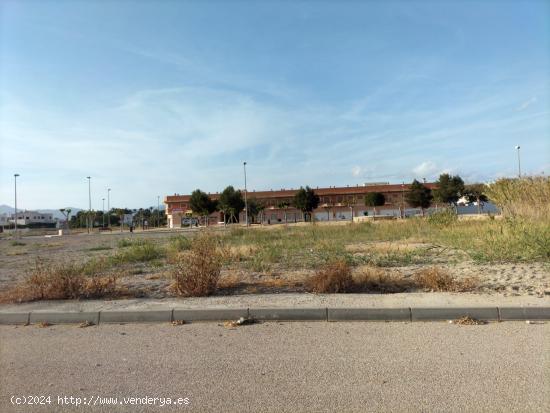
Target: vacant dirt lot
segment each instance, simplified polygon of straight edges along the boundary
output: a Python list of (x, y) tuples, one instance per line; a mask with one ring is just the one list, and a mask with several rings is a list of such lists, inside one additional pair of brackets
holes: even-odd
[[(431, 231), (423, 235), (410, 231), (409, 224), (384, 223), (344, 226), (317, 225), (313, 226), (276, 226), (248, 229), (238, 228), (228, 229), (218, 228), (216, 232), (226, 245), (226, 257), (217, 295), (295, 292), (305, 292), (305, 281), (311, 277), (319, 266), (331, 259), (343, 258), (352, 264), (354, 277), (374, 267), (385, 275), (408, 279), (421, 269), (434, 266), (458, 279), (474, 277), (479, 281), (476, 291), (487, 293), (501, 293), (505, 295), (522, 295), (543, 296), (550, 294), (550, 267), (545, 259), (513, 259), (509, 262), (496, 261), (489, 258), (477, 258), (477, 252), (435, 239)], [(117, 283), (124, 291), (123, 296), (161, 298), (173, 295), (171, 273), (172, 265), (170, 257), (186, 247), (195, 232), (162, 230), (130, 233), (76, 234), (60, 237), (30, 236), (17, 241), (4, 238), (0, 240), (0, 290), (6, 290), (21, 282), (38, 262), (87, 262), (100, 267), (104, 273), (117, 276)], [(145, 253), (135, 248), (145, 243), (150, 249)]]

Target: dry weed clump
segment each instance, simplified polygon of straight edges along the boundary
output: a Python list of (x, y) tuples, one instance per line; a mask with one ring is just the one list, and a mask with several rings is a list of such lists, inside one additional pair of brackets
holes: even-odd
[(178, 255), (174, 266), (173, 273), (174, 281), (173, 288), (176, 294), (184, 296), (205, 296), (210, 295), (216, 291), (222, 265), (222, 259), (216, 237), (208, 233), (204, 233), (196, 237), (193, 241), (189, 250)]
[(442, 292), (464, 292), (473, 290), (478, 286), (478, 281), (474, 278), (466, 278), (461, 280), (457, 280), (448, 273), (440, 268), (434, 266), (419, 270), (414, 275), (414, 280), (416, 287), (428, 290)]
[(385, 269), (372, 266), (364, 268), (356, 275), (354, 280), (357, 292), (368, 292), (391, 293), (398, 293), (407, 291), (415, 286), (413, 281), (398, 275), (390, 273)]
[(307, 283), (311, 291), (317, 293), (344, 293), (351, 292), (354, 286), (354, 282), (350, 266), (343, 260), (337, 260), (330, 262), (318, 270), (315, 275), (310, 278)]
[(482, 325), (487, 324), (487, 322), (483, 320), (479, 320), (471, 317), (469, 316), (464, 316), (462, 317), (452, 321), (453, 324), (464, 325)]
[(235, 274), (231, 274), (219, 279), (218, 284), (218, 288), (225, 289), (229, 289), (236, 288), (242, 281), (241, 277), (239, 275)]
[(115, 295), (116, 291), (116, 276), (101, 276), (96, 273), (91, 273), (91, 268), (87, 263), (81, 264), (70, 262), (51, 263), (38, 258), (34, 267), (22, 282), (2, 295), (2, 301), (13, 302), (19, 302), (39, 300), (92, 298), (98, 298)]

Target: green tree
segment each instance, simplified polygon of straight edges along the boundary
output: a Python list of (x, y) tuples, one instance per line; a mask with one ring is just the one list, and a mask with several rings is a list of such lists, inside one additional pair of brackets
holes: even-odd
[(305, 222), (306, 220), (306, 216), (309, 215), (311, 216), (312, 211), (318, 207), (319, 203), (319, 196), (315, 194), (314, 190), (307, 186), (306, 188), (300, 187), (300, 188), (295, 195), (293, 201), (293, 205), (298, 209), (302, 211)]
[(63, 224), (64, 229), (68, 230), (71, 217), (70, 216), (72, 210), (69, 208), (62, 208), (58, 210), (62, 213), (65, 218), (65, 220)]
[(208, 225), (208, 219), (210, 214), (216, 210), (216, 203), (211, 199), (209, 195), (199, 189), (192, 192), (190, 199), (190, 207), (193, 212), (194, 213), (205, 218), (205, 224)]
[(113, 211), (115, 215), (119, 219), (120, 231), (121, 232), (123, 231), (123, 227), (124, 215), (129, 212), (126, 212), (129, 210), (122, 208), (114, 208)]
[(238, 217), (240, 213), (244, 208), (245, 204), (240, 190), (236, 190), (231, 186), (227, 186), (224, 190), (220, 195), (218, 203), (218, 209), (224, 213), (224, 223), (227, 224), (227, 222), (237, 222), (239, 221)]
[(265, 207), (262, 203), (255, 198), (252, 198), (247, 200), (248, 208), (248, 215), (252, 222), (256, 221), (258, 215), (262, 212)]
[(371, 192), (366, 194), (364, 201), (365, 201), (365, 206), (370, 207), (372, 207), (374, 211), (374, 218), (376, 215), (376, 207), (385, 205), (385, 197), (382, 193), (378, 192)]
[(408, 204), (415, 208), (421, 207), (422, 212), (422, 216), (424, 216), (424, 210), (430, 206), (433, 198), (432, 191), (427, 187), (415, 179), (409, 187), (409, 191), (406, 195), (406, 200)]
[(290, 203), (286, 201), (283, 201), (279, 203), (278, 206), (279, 209), (283, 209), (284, 213), (284, 218), (286, 224), (287, 222), (287, 212), (288, 208), (292, 205)]
[(437, 182), (436, 181), (437, 187), (434, 191), (434, 198), (439, 202), (446, 203), (452, 206), (456, 206), (457, 201), (463, 196), (465, 188), (464, 182), (461, 177), (457, 175), (453, 176), (445, 173), (446, 174), (441, 174)]
[(464, 190), (464, 194), (469, 202), (477, 202), (478, 215), (481, 213), (481, 209), (483, 204), (489, 200), (486, 194), (487, 188), (486, 184), (480, 183), (476, 183), (474, 184), (466, 185)]

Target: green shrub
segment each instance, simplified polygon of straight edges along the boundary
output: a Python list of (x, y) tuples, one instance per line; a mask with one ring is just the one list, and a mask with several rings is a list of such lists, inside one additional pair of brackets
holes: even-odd
[(145, 262), (161, 258), (165, 256), (165, 251), (156, 244), (149, 240), (139, 240), (139, 242), (132, 242), (130, 246), (116, 253), (111, 259), (114, 263), (120, 264), (122, 263)]
[(168, 244), (170, 249), (174, 251), (181, 252), (187, 250), (191, 248), (191, 243), (190, 239), (183, 235), (178, 235), (180, 236), (175, 236), (170, 238)]
[(445, 208), (430, 215), (427, 219), (428, 223), (432, 225), (439, 226), (448, 226), (452, 225), (458, 221), (458, 217), (456, 213), (451, 209)]
[(134, 244), (135, 242), (135, 241), (128, 238), (123, 238), (118, 240), (117, 244), (119, 248), (124, 248)]

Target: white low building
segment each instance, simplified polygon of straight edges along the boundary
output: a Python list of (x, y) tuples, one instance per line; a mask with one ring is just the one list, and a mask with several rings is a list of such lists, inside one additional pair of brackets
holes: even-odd
[(10, 221), (9, 218), (8, 214), (0, 214), (0, 226), (3, 227), (8, 226)]
[[(49, 225), (57, 223), (52, 213), (44, 213), (36, 211), (18, 211), (17, 216), (17, 225), (25, 226), (26, 225), (34, 225), (45, 224)], [(10, 221), (13, 222), (15, 219), (15, 214), (12, 214)]]

